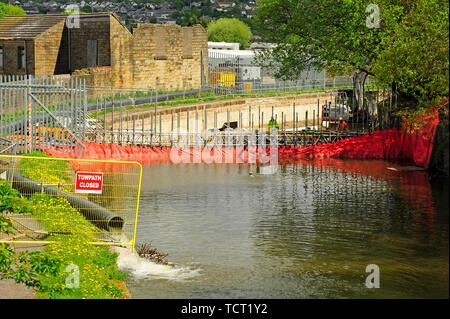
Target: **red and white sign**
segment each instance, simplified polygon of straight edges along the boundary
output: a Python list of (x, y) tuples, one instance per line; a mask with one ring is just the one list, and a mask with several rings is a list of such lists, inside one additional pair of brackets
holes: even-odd
[(103, 173), (87, 172), (77, 172), (76, 175), (75, 193), (94, 194), (102, 194), (103, 178)]

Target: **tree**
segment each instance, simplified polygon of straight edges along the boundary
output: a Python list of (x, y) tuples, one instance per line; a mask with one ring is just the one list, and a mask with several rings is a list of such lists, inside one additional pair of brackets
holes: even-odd
[(208, 40), (216, 42), (228, 42), (239, 43), (241, 49), (245, 49), (250, 45), (250, 41), (252, 38), (252, 33), (249, 26), (243, 22), (235, 18), (223, 18), (213, 21), (209, 24), (207, 29), (208, 33)]
[[(373, 0), (259, 0), (255, 22), (264, 40), (278, 44), (277, 48), (260, 56), (259, 62), (268, 66), (281, 65), (277, 75), (282, 78), (297, 78), (301, 71), (311, 66), (325, 68), (332, 73), (348, 73), (358, 69), (367, 71), (380, 81), (387, 84), (395, 82), (399, 84), (399, 88), (408, 92), (420, 100), (430, 99), (437, 95), (448, 95), (448, 0), (377, 0), (379, 11), (372, 11), (376, 8), (370, 6)], [(417, 80), (417, 64), (421, 58), (427, 67), (419, 68), (422, 73), (419, 77), (421, 81)], [(424, 45), (434, 49), (436, 54), (427, 54), (419, 49)], [(406, 64), (401, 61), (408, 60)]]
[(77, 14), (81, 14), (84, 12), (73, 9), (66, 9), (66, 10), (61, 13), (64, 14), (68, 14), (66, 15)]
[(413, 8), (403, 17), (402, 22), (393, 26), (392, 30), (380, 43), (377, 59), (373, 66), (373, 70), (379, 80), (385, 83), (396, 83), (405, 92), (415, 97), (421, 102), (427, 104), (433, 104), (439, 102), (443, 96), (448, 96), (449, 92), (449, 22), (448, 18), (449, 10), (449, 1), (421, 0), (415, 3)]
[(312, 64), (317, 67), (325, 67), (336, 74), (349, 68), (367, 67), (374, 57), (373, 50), (380, 38), (380, 33), (383, 29), (370, 29), (366, 27), (366, 16), (365, 9), (369, 1), (359, 0), (306, 0), (302, 1), (290, 0), (260, 0), (255, 15), (255, 23), (264, 39), (279, 44), (273, 52), (275, 60), (283, 65), (279, 75), (286, 78), (294, 78), (304, 69)]
[(0, 2), (0, 19), (7, 15), (24, 15), (26, 14), (24, 10), (21, 7), (9, 4), (10, 3), (6, 4), (2, 2)]
[(205, 28), (207, 28), (210, 22), (211, 21), (203, 16), (202, 16), (198, 19), (198, 23), (202, 25)]
[(85, 5), (81, 10), (82, 13), (91, 13), (93, 12), (93, 8), (91, 6), (87, 5)]

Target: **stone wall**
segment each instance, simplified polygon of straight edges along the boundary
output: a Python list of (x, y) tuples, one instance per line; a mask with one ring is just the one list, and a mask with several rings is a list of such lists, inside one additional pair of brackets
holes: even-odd
[(86, 81), (86, 86), (88, 87), (87, 94), (88, 99), (95, 98), (101, 96), (107, 96), (112, 95), (107, 88), (113, 87), (112, 76), (112, 71), (111, 67), (105, 66), (104, 67), (100, 67), (86, 68), (78, 70), (72, 74), (72, 78), (77, 78)]
[(27, 74), (34, 74), (35, 65), (34, 61), (35, 51), (35, 46), (33, 41), (11, 40), (2, 40), (3, 50), (3, 69), (0, 69), (0, 74), (11, 75), (25, 75), (25, 69), (19, 69), (18, 60), (19, 47), (24, 47), (26, 52)]
[(56, 74), (57, 64), (58, 60), (61, 59), (60, 46), (63, 38), (64, 26), (64, 21), (62, 21), (55, 25), (44, 32), (34, 39), (34, 43), (35, 47), (34, 64), (35, 64), (33, 73), (29, 72), (30, 73), (39, 76), (51, 75)]
[(97, 40), (97, 63), (91, 67), (109, 66), (111, 65), (110, 52), (111, 52), (110, 41), (110, 16), (84, 17), (81, 14), (80, 23), (80, 28), (72, 28), (68, 30), (68, 33), (70, 45), (70, 71), (73, 71), (91, 66), (88, 63), (88, 40)]
[(52, 27), (34, 39), (35, 45), (35, 67), (34, 72), (35, 76), (61, 74), (67, 74), (73, 71), (88, 67), (88, 40), (97, 40), (98, 58), (94, 67), (101, 66), (110, 66), (110, 42), (109, 15), (95, 17), (80, 17), (80, 28), (67, 28), (64, 21)]
[(55, 69), (54, 74), (58, 75), (61, 74), (69, 74), (69, 68), (70, 70), (69, 63), (69, 39), (68, 32), (69, 32), (67, 27), (64, 27), (61, 41), (59, 45), (58, 59), (56, 65)]
[[(321, 117), (321, 109), (326, 100), (330, 101), (334, 96), (330, 93), (313, 93), (310, 94), (272, 96), (241, 98), (229, 100), (218, 100), (207, 102), (203, 102), (177, 106), (158, 106), (157, 130), (159, 133), (159, 117), (161, 113), (162, 133), (170, 133), (172, 129), (172, 113), (174, 117), (174, 128), (178, 128), (178, 115), (180, 118), (180, 128), (187, 131), (188, 125), (188, 117), (187, 112), (189, 112), (189, 131), (193, 133), (196, 127), (201, 131), (220, 127), (227, 122), (227, 116), (229, 111), (230, 121), (239, 121), (241, 113), (242, 125), (243, 128), (249, 128), (250, 111), (253, 116), (253, 128), (257, 129), (259, 125), (263, 125), (266, 129), (269, 121), (272, 115), (272, 108), (281, 128), (281, 117), (285, 115), (285, 128), (293, 128), (294, 120), (294, 103), (298, 121), (296, 126), (300, 127), (304, 126), (306, 118), (306, 112), (308, 112), (308, 126), (312, 126), (313, 122), (313, 115), (315, 115), (314, 124), (317, 125)], [(150, 130), (152, 121), (151, 118), (154, 113), (154, 108), (138, 108), (125, 112), (124, 118), (136, 118), (136, 130), (142, 130), (142, 118), (144, 118), (144, 130)], [(106, 127), (111, 127), (112, 115), (110, 112), (107, 119)], [(217, 121), (217, 127), (214, 127), (214, 113), (216, 113)], [(118, 123), (120, 118), (116, 117), (113, 122)], [(132, 122), (128, 125), (132, 127)], [(205, 110), (206, 112), (206, 122), (205, 119)], [(113, 126), (118, 127), (117, 123)], [(126, 127), (127, 124), (122, 124)]]
[(201, 25), (183, 28), (176, 25), (142, 24), (134, 25), (131, 33), (126, 29), (115, 19), (111, 17), (111, 64), (113, 71), (113, 80), (116, 86), (146, 88), (156, 88), (166, 90), (177, 90), (185, 88), (201, 88), (201, 51), (207, 49), (207, 32)]
[[(132, 88), (155, 88), (169, 91), (200, 88), (202, 84), (202, 51), (207, 51), (207, 31), (200, 25), (183, 28), (177, 25), (147, 24), (134, 24), (131, 32), (124, 26), (114, 14), (80, 15), (80, 27), (68, 29), (64, 20), (48, 29), (34, 39), (27, 42), (27, 73), (39, 76), (74, 73), (77, 77), (84, 73), (88, 83), (99, 83), (109, 86)], [(0, 74), (25, 74), (25, 70), (18, 70), (18, 47), (23, 46), (25, 42), (8, 40), (3, 42), (4, 48), (4, 67)], [(108, 72), (108, 77), (101, 76), (97, 73), (93, 75), (86, 68), (106, 67), (112, 67)], [(92, 55), (88, 54), (88, 47), (97, 47), (97, 56), (92, 64)], [(83, 72), (74, 72), (78, 70)]]

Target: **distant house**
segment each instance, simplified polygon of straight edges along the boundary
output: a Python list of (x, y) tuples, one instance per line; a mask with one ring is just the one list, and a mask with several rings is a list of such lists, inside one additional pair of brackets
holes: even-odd
[(222, 1), (218, 3), (219, 7), (224, 8), (229, 8), (233, 6), (233, 4), (229, 2), (223, 1)]
[(158, 12), (157, 10), (157, 15), (161, 18), (163, 19), (167, 19), (171, 17), (173, 15), (174, 11), (175, 10), (159, 10)]
[(26, 14), (38, 14), (39, 12), (39, 11), (38, 7), (33, 4), (32, 2), (29, 2), (22, 5), (21, 6), (23, 10), (24, 10)]
[(257, 51), (263, 51), (270, 50), (276, 48), (276, 44), (263, 42), (258, 42), (254, 41), (250, 46), (250, 50)]
[(79, 14), (79, 25), (74, 24), (74, 20), (68, 15), (44, 15), (8, 16), (0, 20), (0, 74), (17, 75), (29, 74), (39, 76), (66, 74), (84, 74), (89, 84), (101, 86), (112, 86), (161, 88), (174, 90), (185, 87), (196, 88), (201, 86), (202, 76), (202, 51), (207, 49), (207, 31), (200, 25), (183, 28), (177, 25), (169, 25), (142, 23), (134, 24), (129, 31), (114, 13)]

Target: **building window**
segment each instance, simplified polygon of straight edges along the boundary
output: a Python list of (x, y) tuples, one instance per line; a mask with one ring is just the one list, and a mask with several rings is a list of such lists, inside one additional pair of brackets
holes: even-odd
[(87, 48), (88, 52), (87, 53), (88, 67), (94, 67), (98, 66), (98, 40), (88, 40), (87, 44)]
[(0, 46), (0, 69), (3, 69), (3, 59), (4, 61), (3, 52), (3, 46)]
[(193, 29), (190, 27), (187, 27), (183, 28), (183, 58), (186, 59), (192, 59), (193, 57), (192, 49), (193, 33)]
[(23, 47), (18, 47), (18, 69), (25, 70), (26, 65), (25, 48)]
[(166, 60), (167, 58), (167, 45), (168, 47), (167, 38), (167, 31), (165, 27), (163, 26), (157, 26), (155, 30), (156, 51), (155, 58), (157, 60)]

